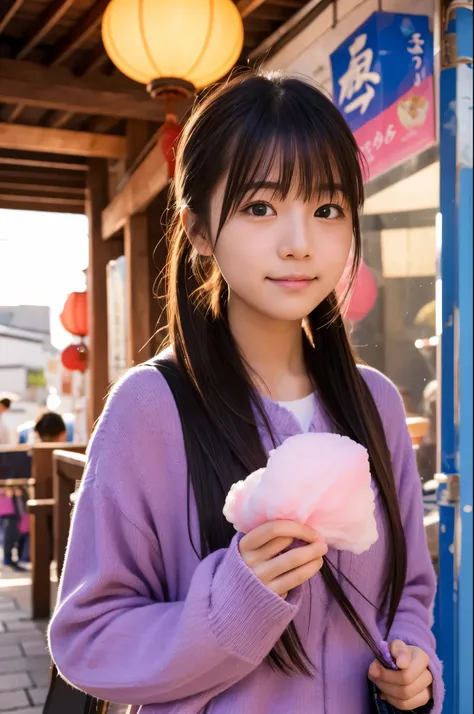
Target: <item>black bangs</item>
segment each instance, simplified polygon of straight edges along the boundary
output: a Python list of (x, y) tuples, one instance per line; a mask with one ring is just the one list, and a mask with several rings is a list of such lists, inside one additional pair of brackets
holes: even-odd
[(226, 154), (227, 179), (218, 234), (230, 215), (236, 211), (244, 199), (250, 199), (261, 188), (272, 188), (276, 196), (284, 200), (293, 189), (299, 199), (310, 201), (325, 193), (331, 196), (342, 195), (350, 207), (354, 218), (363, 204), (364, 196), (363, 185), (362, 158), (356, 143), (341, 114), (321, 91), (303, 81), (282, 77), (278, 82), (273, 74), (271, 81), (265, 76), (257, 76), (244, 82), (248, 100), (245, 113), (230, 133), (232, 140), (228, 142)]

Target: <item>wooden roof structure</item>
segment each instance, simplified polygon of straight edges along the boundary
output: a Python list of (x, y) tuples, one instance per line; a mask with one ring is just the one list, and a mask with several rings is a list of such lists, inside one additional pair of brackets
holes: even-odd
[[(127, 120), (147, 121), (152, 132), (163, 122), (163, 104), (149, 97), (144, 87), (128, 79), (115, 69), (105, 53), (101, 38), (101, 20), (109, 0), (0, 0), (0, 207), (79, 213), (85, 212), (87, 159), (99, 157), (108, 159), (111, 169), (127, 156), (126, 128)], [(332, 0), (235, 0), (244, 19), (245, 43), (239, 66), (274, 51), (329, 5)]]
[[(159, 139), (165, 108), (162, 100), (150, 98), (145, 87), (123, 76), (108, 59), (101, 38), (101, 20), (109, 0), (0, 0), (0, 208), (87, 214), (89, 222), (89, 266), (87, 270), (89, 323), (89, 372), (88, 407), (90, 428), (101, 413), (109, 385), (107, 279), (109, 263), (123, 254), (126, 260), (125, 281), (128, 364), (146, 361), (159, 347), (166, 327), (163, 316), (164, 295), (152, 288), (168, 256), (161, 223), (170, 177)], [(264, 60), (296, 35), (337, 0), (234, 0), (244, 18), (245, 42), (239, 66)]]

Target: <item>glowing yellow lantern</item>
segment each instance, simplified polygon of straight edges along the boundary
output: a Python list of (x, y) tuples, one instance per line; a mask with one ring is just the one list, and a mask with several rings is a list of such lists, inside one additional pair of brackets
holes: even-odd
[(242, 18), (233, 0), (112, 0), (105, 11), (102, 27), (102, 37), (107, 54), (120, 71), (135, 81), (146, 84), (149, 92), (154, 96), (161, 94), (190, 94), (222, 78), (234, 65), (242, 51), (244, 34)]

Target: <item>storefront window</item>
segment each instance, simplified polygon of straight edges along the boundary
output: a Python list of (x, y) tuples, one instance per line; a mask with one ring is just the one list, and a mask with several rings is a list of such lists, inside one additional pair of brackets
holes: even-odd
[(434, 161), (419, 171), (411, 171), (409, 166), (397, 170), (398, 180), (388, 185), (384, 176), (385, 186), (378, 191), (367, 185), (368, 196), (362, 223), (363, 261), (375, 277), (377, 288), (375, 304), (363, 318), (350, 324), (351, 339), (357, 353), (365, 362), (386, 374), (397, 386), (404, 401), (420, 474), (424, 487), (424, 504), (427, 537), (433, 559), (437, 561), (437, 525), (434, 478), (436, 471), (436, 417), (437, 393), (436, 370), (436, 270), (437, 266), (436, 215), (439, 210), (439, 163)]

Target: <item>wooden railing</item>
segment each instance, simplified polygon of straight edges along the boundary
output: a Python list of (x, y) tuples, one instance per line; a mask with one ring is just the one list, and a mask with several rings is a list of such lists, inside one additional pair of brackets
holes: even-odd
[[(51, 596), (50, 565), (53, 558), (58, 561), (58, 578), (63, 564), (69, 526), (70, 498), (64, 499), (63, 473), (69, 469), (67, 465), (63, 468), (62, 463), (68, 461), (80, 464), (78, 479), (81, 477), (85, 461), (85, 445), (43, 444), (33, 448), (32, 470), (35, 472), (40, 484), (40, 489), (35, 490), (34, 497), (29, 500), (27, 505), (31, 520), (30, 527), (30, 554), (32, 565), (32, 619), (47, 619), (51, 614)], [(72, 492), (75, 486), (75, 480), (72, 486)]]
[[(24, 486), (28, 488), (29, 499), (27, 507), (30, 515), (30, 554), (32, 565), (32, 615), (34, 619), (49, 618), (51, 603), (50, 588), (50, 564), (53, 553), (53, 526), (54, 518), (53, 477), (53, 452), (58, 449), (67, 454), (75, 453), (84, 454), (87, 446), (68, 443), (41, 443), (32, 445), (0, 446), (0, 460), (3, 475), (21, 476), (18, 478), (0, 479), (0, 486)], [(29, 459), (21, 458), (21, 454)]]
[(82, 454), (69, 452), (62, 450), (56, 450), (53, 454), (53, 513), (54, 535), (54, 552), (57, 568), (58, 580), (62, 572), (70, 528), (71, 510), (71, 498), (82, 478), (87, 458)]
[(50, 571), (52, 555), (52, 531), (53, 499), (29, 499), (27, 506), (30, 517), (30, 557), (32, 565), (32, 578), (31, 599), (32, 615), (33, 619), (45, 619), (49, 617), (51, 608), (51, 588)]

